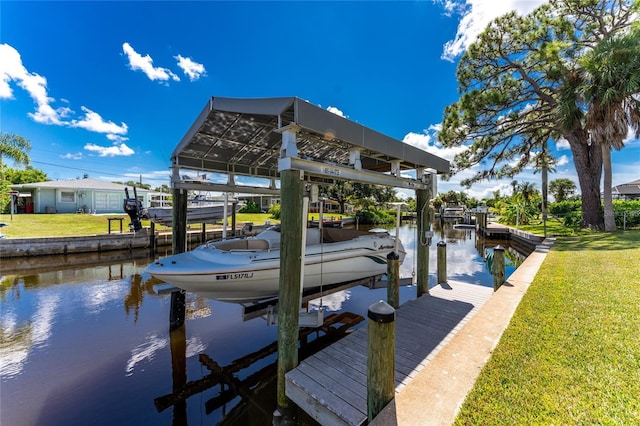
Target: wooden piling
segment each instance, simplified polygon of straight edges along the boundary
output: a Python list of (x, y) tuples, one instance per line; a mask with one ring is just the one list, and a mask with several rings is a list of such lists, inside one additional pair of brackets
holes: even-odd
[(184, 324), (186, 308), (185, 303), (185, 293), (182, 291), (173, 291), (171, 294), (170, 319), (170, 329), (174, 329), (179, 327)]
[(437, 243), (437, 284), (447, 283), (447, 267), (446, 244), (443, 240)]
[(399, 298), (399, 256), (396, 252), (392, 252), (387, 255), (387, 303), (391, 306), (396, 309), (400, 306)]
[(504, 248), (501, 246), (496, 246), (493, 250), (493, 265), (492, 269), (494, 287), (494, 291), (497, 291), (504, 282), (505, 278), (505, 257)]
[(156, 234), (155, 227), (155, 223), (156, 222), (152, 221), (150, 222), (149, 243), (150, 253), (155, 255), (157, 248)]
[(418, 232), (418, 237), (416, 253), (417, 263), (417, 275), (416, 279), (417, 289), (417, 297), (429, 293), (429, 247), (425, 233), (430, 230), (429, 211), (429, 190), (416, 190), (416, 201)]
[(367, 374), (367, 410), (368, 420), (370, 423), (394, 397), (395, 339), (395, 309), (384, 301), (380, 301), (371, 305), (368, 310), (368, 341)]
[(298, 365), (298, 327), (299, 323), (301, 266), (302, 240), (302, 217), (304, 181), (300, 177), (300, 170), (284, 170), (280, 172), (281, 186), (281, 246), (278, 315), (278, 357), (277, 380), (277, 398), (278, 410), (286, 412), (293, 404), (286, 396), (285, 389), (285, 374)]
[(173, 234), (172, 243), (172, 250), (173, 254), (183, 253), (186, 251), (187, 231), (187, 191), (180, 189), (172, 189), (173, 194), (172, 227)]

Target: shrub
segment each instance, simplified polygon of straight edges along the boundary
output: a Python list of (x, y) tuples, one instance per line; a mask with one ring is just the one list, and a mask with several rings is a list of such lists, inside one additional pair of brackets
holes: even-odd
[(395, 219), (395, 215), (392, 215), (387, 212), (379, 210), (373, 209), (364, 209), (356, 213), (356, 215), (360, 224), (385, 224), (394, 223)]
[(623, 226), (627, 228), (640, 226), (640, 200), (614, 200), (613, 205), (616, 224), (618, 227), (622, 228)]
[(262, 213), (260, 206), (256, 203), (252, 201), (248, 201), (238, 212), (241, 213)]
[(549, 213), (558, 216), (563, 216), (567, 214), (572, 212), (576, 212), (581, 210), (581, 200), (565, 200), (563, 201), (549, 204)]
[(271, 216), (271, 218), (276, 220), (280, 220), (281, 214), (281, 205), (278, 203), (276, 203), (271, 205), (269, 210), (268, 212)]

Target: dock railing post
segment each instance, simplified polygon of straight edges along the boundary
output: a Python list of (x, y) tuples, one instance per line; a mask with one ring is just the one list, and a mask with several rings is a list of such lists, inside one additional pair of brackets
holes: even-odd
[(390, 252), (387, 256), (387, 303), (393, 307), (397, 309), (399, 306), (399, 255), (394, 252)]
[(367, 371), (367, 410), (368, 420), (370, 423), (394, 397), (395, 391), (394, 380), (395, 358), (395, 308), (381, 300), (368, 307), (368, 348)]
[(501, 246), (495, 246), (493, 252), (493, 265), (492, 270), (494, 287), (494, 291), (497, 291), (504, 282), (505, 278), (505, 257), (504, 248)]
[(437, 243), (437, 284), (447, 283), (447, 269), (446, 244), (443, 240)]

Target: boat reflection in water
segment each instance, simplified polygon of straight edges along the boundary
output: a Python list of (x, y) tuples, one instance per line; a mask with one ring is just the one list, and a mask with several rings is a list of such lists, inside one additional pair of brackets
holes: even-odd
[[(0, 261), (0, 382), (0, 425), (117, 424), (271, 424), (271, 416), (276, 407), (274, 369), (278, 354), (271, 349), (277, 340), (277, 328), (260, 319), (242, 321), (242, 305), (211, 300), (192, 293), (186, 293), (186, 319), (182, 327), (171, 329), (169, 322), (170, 295), (158, 295), (153, 290), (158, 281), (141, 271), (154, 260), (144, 251), (95, 255), (61, 256)], [(476, 241), (473, 229), (436, 228), (430, 251), (430, 275), (435, 282), (436, 247), (439, 237), (448, 243), (448, 272), (450, 280), (493, 286), (481, 254), (489, 243)], [(354, 328), (362, 327), (365, 322), (357, 322), (358, 317), (364, 317), (370, 304), (386, 298), (386, 290), (357, 286), (309, 303), (310, 309), (324, 308), (327, 316), (345, 314), (332, 328), (340, 328), (348, 322)], [(414, 270), (415, 225), (403, 225), (399, 233), (407, 253), (399, 275), (409, 278)], [(324, 335), (340, 332), (312, 332), (300, 343), (313, 352), (313, 343)], [(400, 304), (415, 298), (416, 287), (408, 286), (400, 288)]]

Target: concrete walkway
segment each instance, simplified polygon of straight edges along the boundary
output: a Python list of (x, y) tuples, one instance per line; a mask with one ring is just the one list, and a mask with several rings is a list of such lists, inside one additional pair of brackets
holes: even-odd
[(554, 241), (549, 238), (536, 247), (536, 249), (493, 295), (460, 330), (413, 379), (396, 396), (369, 425), (390, 426), (394, 425), (407, 426), (448, 425), (452, 424), (466, 396), (500, 339), (519, 303), (539, 269)]

